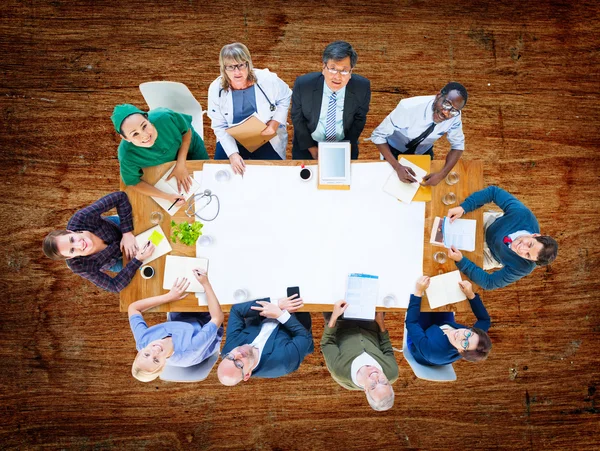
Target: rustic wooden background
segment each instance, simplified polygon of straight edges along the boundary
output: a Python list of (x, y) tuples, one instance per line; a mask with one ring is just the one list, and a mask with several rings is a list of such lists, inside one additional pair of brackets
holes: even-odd
[[(330, 2), (292, 1), (177, 1), (143, 2), (7, 0), (0, 7), (0, 86), (2, 191), (0, 201), (2, 228), (0, 344), (1, 408), (0, 449), (243, 449), (292, 450), (316, 449), (597, 449), (600, 439), (599, 372), (599, 181), (600, 49), (599, 4), (591, 1), (468, 1), (442, 2), (411, 0)], [(48, 261), (41, 252), (41, 240), (51, 229), (63, 227), (73, 212), (120, 186), (116, 150), (119, 141), (108, 120), (114, 104), (129, 102), (145, 106), (137, 86), (148, 80), (173, 80), (185, 83), (205, 107), (209, 83), (217, 76), (220, 46), (237, 40), (249, 45), (256, 68), (269, 67), (291, 86), (298, 75), (319, 69), (323, 46), (335, 39), (349, 40), (360, 54), (356, 72), (371, 79), (373, 95), (364, 137), (389, 113), (401, 98), (434, 93), (449, 80), (461, 81), (471, 94), (464, 114), (467, 149), (463, 158), (484, 160), (486, 184), (499, 184), (519, 197), (536, 213), (543, 231), (556, 237), (560, 244), (559, 260), (508, 288), (483, 295), (493, 319), (493, 352), (485, 364), (456, 363), (458, 383), (438, 384), (417, 380), (400, 354), (395, 408), (383, 414), (370, 410), (362, 394), (343, 390), (329, 376), (318, 347), (295, 374), (279, 380), (253, 380), (234, 388), (220, 387), (214, 373), (202, 384), (137, 383), (129, 374), (135, 347), (125, 314), (118, 313), (118, 298), (71, 274), (64, 264)], [(393, 342), (401, 347), (402, 315), (387, 316)], [(361, 158), (377, 158), (373, 144), (361, 146)], [(314, 314), (315, 338), (319, 341), (324, 321)], [(207, 148), (214, 153), (214, 136), (207, 125)], [(437, 158), (446, 156), (447, 144), (436, 145)]]

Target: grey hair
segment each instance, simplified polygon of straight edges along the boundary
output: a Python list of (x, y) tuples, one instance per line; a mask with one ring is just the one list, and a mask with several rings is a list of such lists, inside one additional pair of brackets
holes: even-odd
[(385, 411), (390, 409), (393, 407), (395, 395), (393, 389), (390, 384), (391, 394), (383, 398), (378, 401), (374, 400), (370, 395), (368, 391), (366, 392), (366, 396), (369, 404), (373, 410), (378, 411)]
[(329, 44), (325, 49), (323, 53), (322, 60), (323, 64), (327, 64), (331, 60), (335, 61), (339, 61), (347, 57), (350, 57), (351, 68), (354, 68), (357, 62), (358, 56), (356, 52), (353, 48), (348, 42), (342, 41), (336, 41)]

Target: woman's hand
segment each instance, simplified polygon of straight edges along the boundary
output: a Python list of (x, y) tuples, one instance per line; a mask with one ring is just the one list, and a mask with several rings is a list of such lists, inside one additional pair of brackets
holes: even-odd
[(135, 256), (136, 260), (142, 261), (150, 257), (153, 253), (155, 249), (155, 246), (149, 240), (142, 248), (138, 250)]
[(455, 246), (450, 246), (452, 247), (448, 249), (448, 257), (456, 262), (460, 262), (461, 261), (463, 257), (462, 253), (458, 250), (457, 250)]
[(469, 281), (465, 280), (458, 282), (458, 283), (462, 291), (467, 297), (470, 300), (474, 299), (475, 295), (473, 290), (472, 285)]
[(127, 258), (127, 259), (131, 259), (135, 256), (137, 251), (138, 251), (138, 247), (136, 242), (135, 237), (132, 232), (123, 233), (122, 239), (120, 243), (120, 247), (121, 251)]
[(192, 271), (195, 277), (200, 283), (202, 286), (209, 285), (211, 285), (210, 284), (207, 273), (204, 269), (198, 268), (194, 268)]
[(266, 124), (267, 126), (261, 133), (261, 135), (266, 136), (275, 135), (276, 131), (280, 124), (276, 121), (275, 120), (271, 120)]
[(302, 298), (298, 297), (298, 294), (295, 294), (289, 297), (283, 298), (278, 300), (278, 305), (281, 310), (285, 310), (289, 312), (289, 313), (293, 313), (299, 309), (304, 306)]
[(187, 278), (180, 278), (182, 279), (177, 278), (174, 282), (171, 290), (167, 293), (167, 297), (168, 297), (170, 301), (174, 301), (182, 299), (188, 295), (186, 291), (190, 284)]
[(417, 280), (415, 292), (415, 296), (420, 297), (422, 297), (424, 291), (429, 287), (430, 283), (430, 277), (426, 276), (422, 276)]
[(234, 174), (239, 174), (243, 176), (246, 166), (244, 161), (240, 154), (236, 152), (229, 156), (230, 163), (233, 170)]
[(184, 190), (186, 193), (192, 188), (192, 180), (190, 175), (185, 164), (183, 163), (176, 163), (173, 170), (166, 180), (170, 180), (171, 178), (175, 177), (177, 181), (177, 188), (179, 193), (182, 193)]
[(451, 224), (456, 219), (460, 219), (458, 218), (462, 217), (465, 212), (464, 208), (460, 206), (449, 209), (447, 215), (449, 217)]
[(185, 199), (179, 195), (173, 194), (165, 194), (165, 198), (171, 202), (171, 203), (175, 202), (175, 205), (173, 206), (181, 206), (185, 203)]

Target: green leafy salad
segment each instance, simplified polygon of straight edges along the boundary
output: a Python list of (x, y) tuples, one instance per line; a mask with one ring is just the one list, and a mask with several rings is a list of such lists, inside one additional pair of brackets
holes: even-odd
[(184, 222), (177, 224), (172, 219), (171, 224), (172, 230), (171, 239), (173, 243), (177, 243), (177, 239), (188, 246), (193, 246), (196, 242), (200, 235), (202, 235), (201, 228), (202, 230), (203, 224), (200, 222), (196, 221), (192, 223)]

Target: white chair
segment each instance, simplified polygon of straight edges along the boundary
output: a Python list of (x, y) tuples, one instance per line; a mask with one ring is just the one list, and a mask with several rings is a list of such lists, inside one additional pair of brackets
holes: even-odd
[[(219, 349), (217, 348), (215, 352), (207, 359), (191, 367), (183, 367), (169, 366), (168, 361), (159, 377), (162, 381), (175, 382), (197, 382), (205, 380), (208, 376), (213, 367), (217, 361), (219, 356)], [(167, 312), (167, 321), (170, 321), (170, 314)]]
[(455, 381), (457, 378), (452, 364), (433, 366), (422, 365), (415, 360), (407, 344), (407, 330), (405, 325), (404, 329), (403, 344), (402, 351), (406, 360), (411, 367), (414, 373), (418, 378), (430, 381), (439, 382), (446, 382)]
[(203, 116), (206, 112), (202, 108), (189, 89), (183, 83), (166, 81), (156, 81), (152, 82), (146, 82), (139, 85), (139, 88), (149, 108), (154, 109), (160, 107), (168, 108), (174, 111), (192, 116), (192, 126), (202, 139), (204, 139), (203, 124)]

